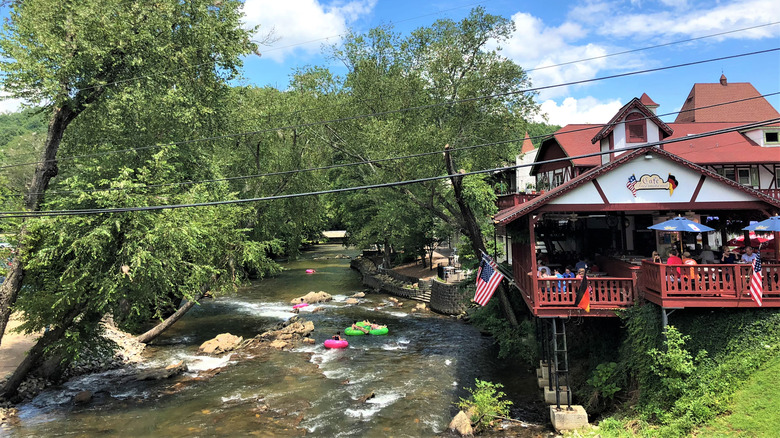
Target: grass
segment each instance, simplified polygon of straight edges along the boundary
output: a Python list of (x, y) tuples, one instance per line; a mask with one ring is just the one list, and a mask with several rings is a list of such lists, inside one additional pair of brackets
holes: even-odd
[(730, 414), (719, 417), (700, 429), (694, 435), (698, 438), (709, 438), (729, 436), (737, 437), (766, 437), (777, 436), (780, 422), (780, 385), (777, 385), (777, 377), (780, 373), (780, 358), (775, 357), (760, 369), (734, 394), (731, 405)]

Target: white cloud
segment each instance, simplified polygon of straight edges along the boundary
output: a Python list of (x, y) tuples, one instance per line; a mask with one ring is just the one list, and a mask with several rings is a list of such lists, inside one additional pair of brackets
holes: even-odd
[[(693, 37), (735, 29), (755, 26), (772, 22), (776, 18), (769, 11), (776, 10), (777, 5), (776, 0), (745, 0), (732, 2), (725, 4), (709, 3), (693, 6), (684, 1), (662, 0), (665, 5), (673, 6), (676, 10), (662, 10), (646, 14), (614, 14), (604, 22), (620, 23), (620, 26), (604, 26), (598, 29), (601, 34), (616, 37), (637, 37), (644, 38), (660, 36), (673, 37)], [(780, 26), (774, 25), (726, 35), (719, 38), (759, 39), (780, 35)], [(686, 9), (682, 14), (680, 9)]]
[(593, 97), (589, 96), (581, 99), (576, 99), (572, 97), (568, 97), (563, 100), (560, 105), (555, 101), (550, 99), (541, 103), (541, 112), (548, 115), (548, 119), (547, 123), (563, 126), (570, 124), (584, 124), (589, 123), (596, 124), (607, 123), (617, 112), (623, 105), (618, 99), (607, 101), (601, 101)]
[[(578, 23), (568, 21), (556, 27), (548, 27), (538, 18), (526, 13), (519, 12), (511, 16), (517, 30), (508, 41), (502, 44), (503, 54), (528, 70), (534, 87), (541, 87), (593, 78), (601, 70), (609, 66), (609, 62), (603, 58), (555, 67), (551, 66), (581, 59), (599, 57), (608, 53), (606, 46), (591, 43), (582, 45), (573, 44), (578, 40), (584, 39), (588, 32)], [(566, 95), (568, 91), (565, 86), (540, 91), (540, 99), (546, 99)]]
[(291, 53), (306, 54), (319, 53), (322, 43), (332, 43), (338, 41), (347, 31), (350, 24), (371, 12), (376, 4), (377, 0), (356, 0), (348, 2), (333, 2), (329, 4), (316, 0), (246, 0), (244, 6), (246, 24), (250, 26), (260, 25), (260, 34), (273, 30), (273, 36), (278, 39), (269, 47), (260, 47), (261, 56), (281, 62)]
[(0, 113), (5, 113), (16, 112), (21, 109), (22, 100), (20, 99), (9, 98), (7, 93), (3, 91), (0, 91)]

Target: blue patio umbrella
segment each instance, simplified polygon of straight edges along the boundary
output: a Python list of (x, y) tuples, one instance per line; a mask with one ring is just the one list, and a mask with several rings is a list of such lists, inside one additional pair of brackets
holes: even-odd
[(696, 233), (714, 231), (713, 228), (700, 224), (680, 216), (648, 227), (649, 229), (665, 231), (690, 232), (694, 232)]
[[(672, 219), (648, 227), (648, 229), (658, 230), (672, 232), (692, 232), (696, 233), (714, 231), (713, 228), (703, 225), (679, 216)], [(682, 239), (680, 239), (680, 250), (682, 253)]]
[(752, 225), (747, 226), (742, 230), (765, 232), (780, 232), (780, 216), (777, 215), (765, 220)]

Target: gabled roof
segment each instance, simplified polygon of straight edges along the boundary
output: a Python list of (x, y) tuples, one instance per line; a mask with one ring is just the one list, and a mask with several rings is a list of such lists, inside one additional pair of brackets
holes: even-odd
[(654, 146), (647, 146), (625, 154), (619, 158), (578, 176), (567, 182), (525, 203), (500, 211), (494, 218), (494, 224), (505, 225), (540, 207), (582, 185), (616, 168), (626, 164), (638, 157), (647, 153), (652, 153), (666, 158), (686, 166), (715, 180), (744, 192), (775, 207), (780, 209), (780, 200), (773, 198), (747, 186), (743, 185), (719, 175), (683, 158)]
[[(537, 160), (544, 155), (544, 151), (552, 147), (558, 146), (562, 149), (565, 156), (576, 156), (598, 152), (600, 146), (592, 143), (590, 139), (594, 131), (601, 128), (603, 125), (589, 124), (569, 124), (555, 132), (552, 137), (543, 141), (538, 150), (537, 156)], [(597, 156), (582, 158), (576, 158), (572, 160), (572, 166), (579, 167), (594, 167), (600, 165), (602, 160)], [(531, 176), (537, 172), (537, 164), (534, 164), (530, 170)]]
[(607, 136), (613, 131), (616, 125), (626, 117), (630, 110), (637, 109), (660, 128), (662, 132), (666, 134), (661, 137), (664, 138), (672, 134), (672, 130), (667, 124), (662, 121), (644, 104), (638, 98), (634, 98), (622, 107), (604, 127), (591, 141), (596, 143)]
[(533, 144), (529, 136), (527, 131), (526, 130), (521, 150), (522, 153), (527, 153), (532, 151), (535, 149)]
[[(749, 83), (728, 83), (723, 76), (720, 83), (697, 83), (693, 86), (674, 123), (709, 122), (752, 122), (771, 119), (780, 117), (780, 113)], [(750, 99), (738, 102), (726, 104), (725, 103), (744, 99)]]
[[(699, 165), (732, 164), (748, 164), (780, 162), (780, 148), (762, 147), (742, 133), (734, 131), (696, 139), (665, 144), (663, 148), (667, 151)], [(684, 138), (691, 134), (699, 134), (741, 125), (741, 123), (672, 123), (675, 132), (669, 139)]]

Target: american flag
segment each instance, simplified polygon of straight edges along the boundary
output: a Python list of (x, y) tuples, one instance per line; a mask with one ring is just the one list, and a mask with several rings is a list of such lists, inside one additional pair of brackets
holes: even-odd
[(762, 293), (763, 289), (762, 280), (761, 265), (760, 256), (757, 251), (756, 256), (753, 262), (752, 269), (752, 273), (750, 283), (750, 292), (751, 298), (755, 301), (758, 306), (762, 306)]
[(482, 306), (485, 306), (491, 298), (495, 290), (504, 277), (504, 275), (499, 272), (496, 263), (487, 254), (483, 254), (478, 273), (476, 283), (477, 286), (474, 301)]
[(635, 177), (636, 176), (632, 174), (629, 178), (626, 187), (630, 189), (634, 197), (636, 197), (636, 193), (637, 191), (635, 187), (637, 181)]

